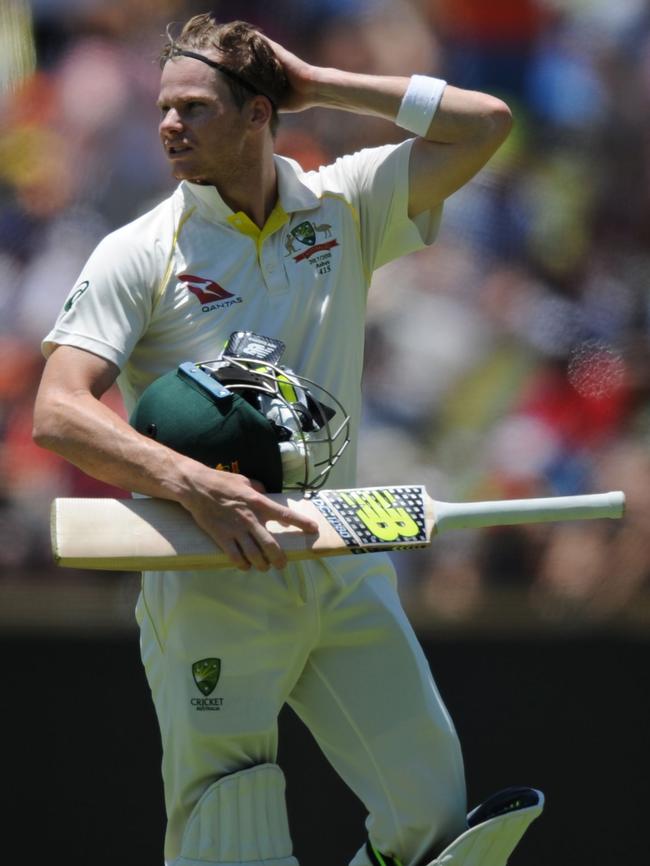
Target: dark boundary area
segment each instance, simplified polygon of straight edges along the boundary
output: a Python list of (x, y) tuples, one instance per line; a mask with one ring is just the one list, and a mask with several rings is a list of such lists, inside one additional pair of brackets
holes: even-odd
[[(648, 685), (650, 641), (635, 637), (584, 635), (571, 638), (421, 638), (436, 680), (458, 729), (464, 749), (471, 806), (499, 788), (514, 784), (530, 784), (546, 792), (547, 808), (510, 860), (510, 866), (591, 866), (595, 863), (644, 862), (648, 859), (644, 820), (648, 805), (650, 696)], [(62, 637), (37, 635), (0, 637), (0, 671), (2, 679), (3, 854), (10, 862), (39, 863), (59, 858), (69, 866), (161, 866), (164, 817), (159, 768), (159, 738), (135, 636)], [(344, 866), (363, 841), (364, 809), (335, 775), (302, 725), (288, 710), (281, 715), (281, 763), (287, 775), (289, 812), (296, 852), (303, 866)]]

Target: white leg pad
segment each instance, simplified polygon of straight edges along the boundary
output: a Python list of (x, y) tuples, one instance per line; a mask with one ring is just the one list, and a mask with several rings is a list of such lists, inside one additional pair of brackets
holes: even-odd
[(275, 764), (262, 764), (225, 776), (211, 786), (203, 795), (192, 812), (183, 836), (180, 856), (173, 862), (173, 866), (205, 866), (212, 863), (222, 866), (299, 866), (293, 855), (285, 801), (285, 781), (283, 771)]
[[(544, 795), (539, 791), (534, 791), (538, 796), (537, 803), (496, 816), (471, 827), (454, 840), (436, 859), (430, 862), (427, 866), (506, 866), (509, 857), (531, 823), (542, 811), (544, 804)], [(467, 817), (471, 819), (473, 812)]]

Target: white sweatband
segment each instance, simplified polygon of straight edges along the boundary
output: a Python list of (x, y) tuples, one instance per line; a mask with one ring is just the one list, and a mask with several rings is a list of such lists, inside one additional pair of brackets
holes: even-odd
[(447, 82), (441, 79), (420, 75), (413, 75), (402, 100), (395, 122), (399, 126), (419, 136), (425, 136), (440, 103)]

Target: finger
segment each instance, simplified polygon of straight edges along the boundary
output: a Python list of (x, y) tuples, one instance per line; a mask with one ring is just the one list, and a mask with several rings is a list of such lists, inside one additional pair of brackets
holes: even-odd
[[(316, 534), (319, 532), (319, 524), (312, 518), (308, 517), (297, 511), (287, 506), (282, 506), (265, 496), (258, 500), (250, 503), (250, 508), (261, 517), (265, 521), (274, 520), (286, 526), (295, 526), (307, 533)], [(258, 482), (249, 482), (254, 486)]]
[(263, 548), (258, 542), (256, 538), (251, 535), (247, 535), (237, 541), (243, 555), (254, 569), (264, 572), (268, 571), (270, 566), (276, 564), (267, 555)]
[(244, 554), (237, 541), (233, 538), (227, 538), (217, 537), (214, 533), (210, 533), (213, 539), (218, 546), (228, 557), (233, 566), (243, 571), (249, 571), (251, 567), (250, 561)]
[(288, 53), (287, 49), (266, 35), (261, 33), (262, 38), (267, 42), (274, 52), (278, 56), (284, 53)]
[(242, 524), (237, 528), (235, 536), (231, 539), (227, 539), (230, 545), (228, 551), (230, 557), (236, 565), (244, 570), (248, 570), (251, 566), (257, 570), (265, 572), (272, 566), (280, 569), (285, 567), (287, 563), (286, 555), (274, 537), (259, 520), (253, 511), (248, 511), (240, 517)]
[(276, 520), (286, 526), (295, 526), (306, 533), (315, 534), (319, 532), (319, 526), (316, 520), (300, 513), (288, 507), (276, 506), (275, 512), (270, 519)]
[(262, 525), (254, 531), (254, 538), (257, 546), (264, 558), (266, 563), (278, 569), (286, 568), (287, 562), (287, 558), (285, 553), (280, 546), (277, 540)]

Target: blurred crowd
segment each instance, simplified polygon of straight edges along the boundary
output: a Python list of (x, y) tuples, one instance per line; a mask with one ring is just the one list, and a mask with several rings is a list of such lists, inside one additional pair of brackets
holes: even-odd
[[(624, 489), (628, 504), (625, 521), (579, 522), (447, 533), (426, 550), (395, 556), (405, 600), (432, 622), (480, 617), (487, 599), (521, 591), (543, 620), (594, 623), (632, 616), (650, 583), (650, 3), (645, 0), (323, 0), (314, 4), (295, 0), (241, 0), (209, 4), (222, 20), (244, 18), (313, 63), (379, 74), (426, 73), (506, 99), (516, 123), (509, 140), (481, 173), (446, 203), (439, 240), (430, 248), (378, 270), (369, 295), (360, 484), (417, 483), (441, 500), (529, 497)], [(42, 366), (40, 343), (74, 284), (84, 261), (102, 236), (148, 209), (174, 188), (157, 139), (158, 54), (166, 24), (207, 8), (189, 0), (4, 0), (0, 15), (0, 474), (0, 570), (3, 575), (50, 570), (48, 507), (53, 496), (122, 495), (31, 443), (31, 408)], [(401, 140), (405, 133), (389, 122), (320, 110), (284, 117), (275, 148), (310, 168), (361, 147)], [(118, 394), (111, 391), (106, 399), (122, 412)]]

